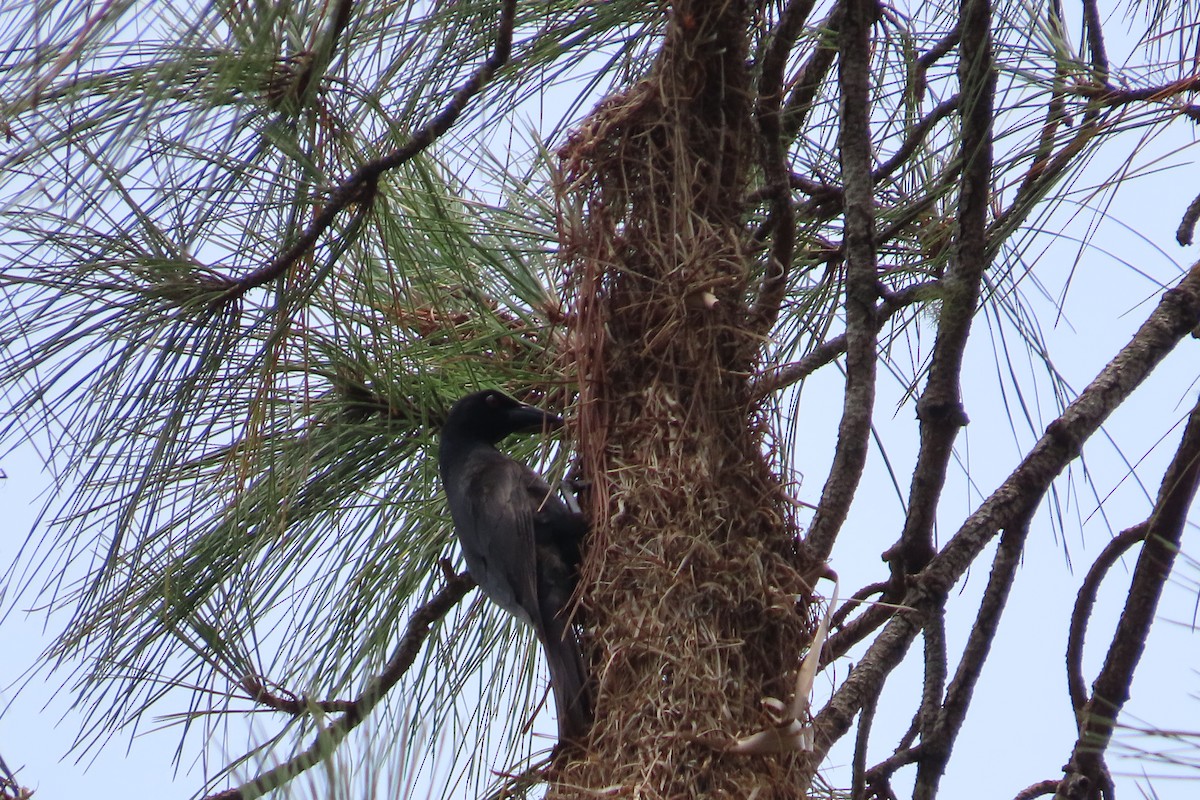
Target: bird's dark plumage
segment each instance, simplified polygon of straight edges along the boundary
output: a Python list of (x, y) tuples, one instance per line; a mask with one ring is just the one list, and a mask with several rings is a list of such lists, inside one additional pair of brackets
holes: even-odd
[(568, 620), (570, 600), (576, 586), (586, 521), (568, 508), (536, 472), (499, 452), (495, 445), (510, 434), (553, 429), (562, 425), (561, 419), (492, 389), (462, 397), (452, 408), (440, 434), (439, 469), (459, 542), (471, 575), (492, 601), (533, 627), (546, 654), (558, 713), (560, 741), (580, 740), (592, 721), (580, 643)]

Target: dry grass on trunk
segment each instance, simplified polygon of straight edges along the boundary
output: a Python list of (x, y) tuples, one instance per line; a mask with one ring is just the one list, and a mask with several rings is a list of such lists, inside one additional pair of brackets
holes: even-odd
[(664, 47), (651, 77), (599, 105), (560, 152), (563, 166), (561, 234), (572, 274), (569, 355), (578, 374), (580, 401), (576, 437), (592, 488), (590, 502), (595, 528), (586, 567), (583, 613), (590, 630), (598, 692), (596, 723), (585, 755), (566, 766), (558, 784), (561, 796), (618, 786), (642, 798), (687, 796), (780, 798), (801, 796), (808, 777), (796, 756), (735, 757), (714, 746), (772, 725), (763, 698), (789, 699), (796, 668), (813, 627), (807, 602), (809, 564), (799, 563), (792, 510), (771, 467), (762, 421), (746, 384), (763, 343), (751, 332), (748, 287), (761, 268), (750, 254), (743, 200), (756, 140), (746, 67), (748, 18), (744, 6), (676, 5)]

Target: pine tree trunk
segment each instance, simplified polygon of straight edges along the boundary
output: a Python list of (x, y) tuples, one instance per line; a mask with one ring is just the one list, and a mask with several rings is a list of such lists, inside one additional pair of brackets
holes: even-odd
[(591, 490), (590, 502), (595, 528), (585, 569), (583, 615), (589, 627), (598, 689), (595, 726), (585, 755), (565, 767), (557, 792), (618, 786), (643, 798), (693, 796), (802, 797), (810, 775), (805, 759), (796, 755), (736, 756), (724, 751), (734, 740), (775, 724), (762, 701), (770, 696), (790, 703), (796, 669), (810, 630), (805, 577), (813, 565), (801, 563), (789, 504), (771, 467), (771, 451), (746, 382), (763, 344), (751, 323), (750, 286), (763, 269), (752, 252), (745, 198), (759, 143), (747, 66), (751, 8), (745, 3), (675, 2), (665, 41), (650, 77), (600, 104), (562, 150), (563, 249), (572, 266), (571, 356), (578, 372), (580, 398), (577, 437)]

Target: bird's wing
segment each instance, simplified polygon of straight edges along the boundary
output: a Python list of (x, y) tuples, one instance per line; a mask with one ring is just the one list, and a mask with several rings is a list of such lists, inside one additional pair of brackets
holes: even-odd
[[(536, 508), (530, 503), (526, 491), (526, 484), (530, 471), (524, 466), (498, 453), (488, 454), (487, 463), (474, 472), (468, 484), (467, 498), (477, 535), (473, 537), (479, 555), (485, 563), (486, 574), (479, 582), (495, 602), (534, 625), (538, 609), (536, 555), (534, 540), (534, 515)], [(497, 597), (498, 592), (511, 592), (511, 597)], [(521, 611), (511, 608), (514, 603)]]
[(537, 613), (534, 624), (542, 643), (551, 675), (551, 687), (554, 693), (561, 741), (577, 740), (586, 735), (592, 717), (586, 670), (580, 641), (571, 623), (571, 602), (577, 582), (582, 547), (587, 525), (583, 517), (571, 511), (541, 477), (530, 471), (526, 477), (526, 500), (533, 509), (534, 545), (537, 555)]
[(456, 527), (470, 571), (487, 595), (505, 610), (532, 625), (545, 651), (558, 710), (560, 739), (573, 740), (584, 736), (590, 724), (591, 711), (580, 644), (572, 631), (566, 611), (575, 586), (581, 545), (587, 526), (582, 517), (569, 511), (541, 477), (527, 467), (491, 449), (474, 452), (461, 469), (452, 472), (446, 484)]

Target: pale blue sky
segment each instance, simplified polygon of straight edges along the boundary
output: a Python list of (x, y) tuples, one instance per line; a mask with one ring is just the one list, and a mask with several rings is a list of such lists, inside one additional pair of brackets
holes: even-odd
[[(1117, 531), (1145, 519), (1150, 506), (1107, 440), (1098, 435), (1085, 450), (1091, 477), (1105, 500), (1106, 523), (1076, 471), (1074, 489), (1059, 483), (1068, 504), (1066, 543), (1051, 529), (1045, 503), (1032, 532), (1011, 603), (944, 784), (943, 797), (1010, 797), (1030, 782), (1057, 776), (1074, 740), (1063, 666), (1066, 623), (1083, 573), (1109, 538), (1108, 523)], [(1030, 303), (1038, 310), (1056, 367), (1076, 391), (1084, 386), (1140, 325), (1162, 292), (1139, 271), (1170, 285), (1197, 255), (1197, 247), (1181, 248), (1173, 242), (1175, 229), (1198, 184), (1191, 154), (1170, 155), (1191, 133), (1179, 122), (1173, 135), (1151, 146), (1172, 169), (1138, 180), (1122, 193), (1098, 227), (1092, 247), (1080, 253), (1074, 239), (1086, 231), (1090, 213), (1051, 233), (1065, 232), (1041, 257), (1038, 275), (1056, 299), (1070, 270), (1077, 270), (1060, 320), (1055, 324), (1052, 302), (1025, 288)], [(69, 693), (52, 696), (59, 682), (36, 679), (18, 696), (11, 688), (49, 639), (42, 614), (12, 614), (3, 622), (0, 667), (0, 753), (40, 798), (117, 797), (150, 790), (160, 797), (189, 797), (202, 784), (191, 748), (177, 772), (172, 763), (178, 733), (155, 731), (149, 719), (135, 740), (120, 737), (80, 760), (61, 760), (78, 731), (80, 715), (70, 708)], [(1016, 435), (1009, 429), (995, 364), (999, 341), (982, 316), (977, 322), (964, 377), (964, 401), (972, 422), (959, 440), (958, 454), (969, 467), (971, 485), (954, 469), (943, 506), (940, 533), (944, 540), (1013, 467), (1038, 433), (1015, 421)], [(1195, 609), (1197, 571), (1181, 560), (1135, 684), (1128, 714), (1162, 728), (1199, 729), (1197, 638), (1189, 629)], [(1153, 492), (1180, 434), (1166, 432), (1195, 402), (1200, 343), (1189, 338), (1106, 426)], [(843, 596), (884, 574), (877, 554), (896, 538), (901, 509), (878, 451), (874, 450), (859, 498), (830, 565), (841, 575)], [(805, 387), (801, 405), (803, 442), (797, 446), (798, 500), (816, 502), (835, 443), (841, 384), (837, 369), (827, 368)], [(8, 563), (18, 550), (51, 483), (32, 444), (1, 457), (0, 505), (5, 521), (0, 542), (0, 563)], [(897, 383), (882, 377), (876, 424), (903, 489), (907, 489), (915, 446), (911, 406), (901, 406)], [(875, 729), (875, 761), (908, 725), (920, 658), (912, 655), (888, 688)], [(1091, 681), (1102, 655), (1116, 615), (1133, 561), (1114, 569), (1106, 583), (1086, 652), (1086, 677)], [(989, 565), (981, 560), (951, 605), (960, 609), (950, 632), (952, 654), (972, 617)], [(1132, 773), (1155, 766), (1112, 758), (1122, 797), (1139, 797), (1143, 785)], [(1156, 780), (1158, 798), (1191, 798), (1196, 787), (1179, 781)], [(828, 776), (838, 784), (848, 783), (848, 751), (841, 747), (830, 761)], [(1039, 393), (1042, 426), (1056, 415), (1048, 391)], [(1194, 552), (1198, 537), (1190, 530), (1184, 546)], [(817, 696), (828, 690), (830, 677), (820, 676)], [(1112, 169), (1096, 163), (1091, 173), (1098, 178)], [(850, 659), (830, 671), (840, 681)], [(1010, 337), (1018, 366), (1025, 356)], [(933, 338), (925, 325), (925, 347)]]

